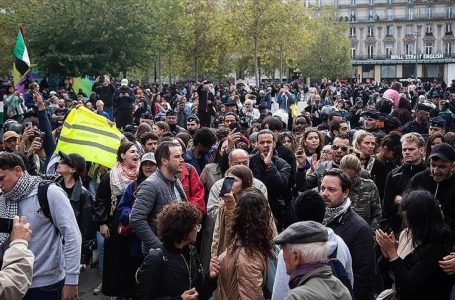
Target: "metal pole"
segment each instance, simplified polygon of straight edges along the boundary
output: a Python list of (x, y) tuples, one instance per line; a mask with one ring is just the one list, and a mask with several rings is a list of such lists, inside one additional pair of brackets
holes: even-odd
[(417, 85), (418, 74), (417, 76), (417, 72), (418, 58), (418, 53), (417, 49), (418, 45), (418, 38), (420, 35), (418, 31), (416, 29), (415, 36), (415, 80)]

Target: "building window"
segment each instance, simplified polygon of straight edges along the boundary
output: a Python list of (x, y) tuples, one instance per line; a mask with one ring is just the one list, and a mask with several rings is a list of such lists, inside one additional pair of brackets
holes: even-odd
[(370, 79), (374, 78), (374, 73), (375, 66), (373, 65), (362, 65), (362, 77), (363, 79), (370, 78)]
[(402, 77), (405, 78), (415, 78), (415, 72), (416, 68), (415, 63), (411, 64), (403, 64), (402, 67)]
[(406, 28), (406, 35), (413, 35), (414, 33), (413, 25), (407, 25)]
[(408, 20), (412, 20), (413, 18), (413, 8), (408, 8), (408, 14), (407, 16)]
[(387, 20), (391, 21), (392, 19), (393, 21), (393, 9), (387, 9)]
[(453, 7), (447, 7), (447, 18), (452, 18), (453, 16)]
[(355, 16), (355, 12), (356, 11), (352, 10), (350, 16), (350, 21), (355, 21), (356, 17)]
[(433, 43), (429, 42), (430, 43), (426, 43), (425, 46), (425, 53), (429, 55), (432, 54), (433, 50), (432, 52), (433, 48)]
[(453, 42), (447, 42), (445, 45), (445, 55), (447, 56), (451, 56), (453, 51)]
[(387, 4), (393, 4), (393, 0), (387, 0)]
[(369, 0), (369, 4), (371, 5), (374, 5), (374, 0)]
[(423, 77), (428, 77), (440, 79), (443, 77), (444, 73), (444, 64), (424, 64), (423, 67)]
[(396, 78), (396, 65), (382, 65), (381, 68), (381, 78)]
[(374, 47), (373, 45), (369, 45), (367, 46), (368, 52), (367, 50), (368, 54), (368, 59), (372, 59), (373, 57), (374, 51)]
[(387, 25), (386, 28), (386, 36), (393, 36), (393, 26), (391, 25)]
[(414, 46), (413, 42), (411, 45), (411, 43), (407, 43), (405, 46), (405, 51), (406, 53), (404, 54), (409, 55), (415, 54)]
[(374, 15), (373, 11), (371, 8), (369, 11), (369, 16), (368, 17), (369, 21), (373, 21), (374, 19), (373, 15)]
[(430, 24), (429, 23), (426, 27), (426, 33), (428, 34), (432, 34), (433, 30), (432, 29), (432, 25)]
[(368, 29), (368, 37), (374, 37), (374, 28), (373, 26), (369, 26)]
[(428, 19), (432, 19), (433, 17), (433, 11), (432, 7), (428, 7), (427, 14)]
[(356, 49), (354, 46), (353, 49), (352, 47), (350, 51), (351, 53), (351, 59), (355, 59), (356, 55)]
[(356, 3), (356, 1), (354, 0), (350, 0), (351, 5), (355, 5)]
[(452, 30), (452, 23), (446, 23), (446, 34), (450, 32), (450, 33), (454, 32)]
[(390, 58), (393, 53), (393, 44), (386, 44), (385, 47), (386, 58)]
[(355, 37), (356, 35), (356, 28), (354, 27), (350, 27), (350, 37)]
[(413, 3), (413, 0), (409, 0), (406, 2), (410, 3)]

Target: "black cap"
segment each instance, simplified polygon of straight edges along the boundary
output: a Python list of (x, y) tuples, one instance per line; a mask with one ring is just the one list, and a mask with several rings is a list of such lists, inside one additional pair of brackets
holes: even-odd
[(429, 157), (430, 159), (434, 157), (436, 157), (445, 161), (451, 162), (455, 161), (455, 152), (453, 148), (450, 144), (446, 143), (440, 143), (442, 144), (435, 145), (433, 148)]
[(69, 166), (74, 168), (76, 170), (76, 174), (79, 175), (83, 173), (85, 171), (86, 163), (85, 159), (80, 155), (75, 153), (67, 154), (62, 153), (64, 152), (59, 151), (58, 153), (62, 160), (64, 160)]
[(264, 109), (268, 109), (268, 107), (267, 103), (263, 102), (261, 102), (258, 107), (258, 109), (261, 109), (259, 110)]
[(143, 113), (142, 113), (140, 117), (142, 119), (153, 119), (153, 116), (147, 111)]
[(432, 110), (432, 107), (428, 105), (422, 103), (418, 103), (416, 107), (416, 110), (423, 110), (429, 112)]
[(166, 112), (166, 116), (176, 116), (177, 114), (177, 112), (171, 109), (172, 110), (169, 110)]
[(236, 102), (233, 101), (229, 101), (225, 103), (225, 106), (228, 107), (232, 107), (237, 106)]
[(368, 110), (362, 113), (362, 116), (367, 117), (373, 118), (374, 119), (378, 119), (380, 118), (380, 114), (379, 111), (378, 111), (374, 109), (370, 110)]
[(199, 118), (195, 115), (192, 115), (187, 118), (187, 122), (193, 122), (193, 121), (199, 124), (200, 122)]
[(326, 242), (328, 239), (328, 233), (326, 228), (321, 224), (317, 222), (313, 221), (301, 221), (303, 222), (298, 222), (291, 225), (277, 236), (274, 240), (275, 244), (279, 245), (288, 244), (299, 244), (321, 242)]
[(446, 124), (446, 120), (441, 117), (442, 116), (438, 116), (436, 117), (430, 118), (430, 126), (434, 127), (438, 127), (445, 128)]

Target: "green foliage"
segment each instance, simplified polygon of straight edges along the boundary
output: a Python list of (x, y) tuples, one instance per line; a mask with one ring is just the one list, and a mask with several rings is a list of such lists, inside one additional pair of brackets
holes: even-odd
[(143, 0), (126, 1), (114, 0), (20, 0), (14, 1), (0, 0), (0, 8), (11, 8), (0, 20), (0, 31), (5, 38), (0, 47), (0, 69), (9, 70), (14, 60), (10, 54), (19, 25), (24, 25), (26, 32), (25, 36), (31, 62), (47, 74), (57, 74), (63, 76), (107, 73), (115, 76), (121, 72), (140, 79), (149, 79), (155, 66), (158, 74), (158, 80), (173, 81), (184, 79), (200, 79), (224, 80), (235, 70), (240, 76), (255, 75), (258, 83), (261, 73), (273, 78), (277, 69), (284, 75), (289, 68), (299, 68), (304, 76), (315, 78), (347, 76), (351, 70), (349, 54), (350, 43), (346, 34), (347, 22), (339, 22), (332, 9), (324, 9), (319, 17), (314, 17), (317, 12), (311, 11), (304, 7), (304, 0)]

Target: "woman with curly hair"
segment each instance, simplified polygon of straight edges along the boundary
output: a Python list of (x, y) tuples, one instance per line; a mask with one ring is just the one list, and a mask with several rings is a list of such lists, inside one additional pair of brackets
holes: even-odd
[(271, 225), (271, 212), (267, 200), (261, 192), (254, 188), (248, 188), (237, 201), (232, 195), (223, 197), (226, 207), (226, 223), (228, 230), (228, 248), (220, 255), (221, 269), (218, 280), (220, 295), (220, 299), (264, 299), (263, 289), (266, 273), (268, 260), (273, 254), (273, 229)]
[(220, 270), (219, 262), (216, 258), (212, 258), (208, 274), (204, 274), (196, 249), (192, 244), (196, 242), (197, 235), (201, 227), (200, 223), (202, 218), (201, 213), (195, 205), (185, 201), (178, 201), (165, 206), (157, 217), (157, 229), (159, 237), (163, 243), (162, 247), (150, 251), (136, 274), (137, 283), (137, 293), (135, 299), (182, 299), (186, 300), (193, 299), (208, 299), (216, 286), (216, 278)]
[(281, 132), (278, 137), (278, 141), (282, 144), (288, 147), (295, 152), (297, 148), (297, 143), (294, 135), (290, 132)]

